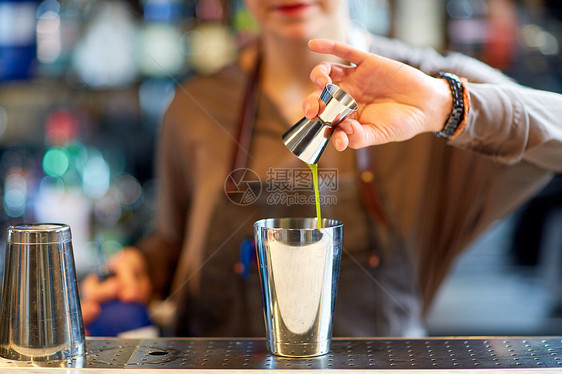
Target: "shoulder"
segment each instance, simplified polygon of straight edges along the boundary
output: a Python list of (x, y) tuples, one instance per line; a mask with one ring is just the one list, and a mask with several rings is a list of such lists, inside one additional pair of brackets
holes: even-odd
[(245, 73), (236, 65), (231, 65), (214, 74), (194, 76), (176, 86), (174, 98), (165, 113), (162, 126), (169, 131), (184, 130), (189, 128), (190, 136), (214, 131), (218, 128), (222, 130), (232, 128), (239, 109), (245, 84)]
[(223, 105), (235, 101), (240, 95), (244, 86), (245, 79), (245, 75), (237, 65), (231, 65), (216, 73), (208, 75), (199, 75), (188, 78), (176, 87), (174, 99), (170, 107), (177, 106), (197, 106), (202, 105), (207, 106), (219, 102)]

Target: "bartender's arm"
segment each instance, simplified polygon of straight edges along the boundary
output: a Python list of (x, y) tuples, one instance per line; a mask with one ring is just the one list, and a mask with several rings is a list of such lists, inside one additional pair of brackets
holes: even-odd
[[(360, 106), (359, 112), (339, 125), (332, 137), (335, 148), (341, 151), (348, 147), (357, 148), (397, 141), (406, 140), (421, 133), (441, 131), (452, 110), (452, 94), (445, 80), (432, 77), (417, 69), (394, 60), (358, 50), (345, 44), (328, 40), (312, 40), (308, 45), (313, 51), (326, 54), (332, 54), (351, 62), (352, 66), (324, 63), (315, 67), (311, 73), (311, 79), (320, 89), (326, 84), (332, 82), (339, 85), (356, 99)], [(469, 94), (469, 108), (463, 128), (450, 143), (455, 146), (473, 150), (508, 164), (518, 162), (524, 159), (542, 168), (555, 171), (562, 171), (562, 129), (558, 120), (562, 115), (562, 95), (523, 87), (505, 79), (493, 84), (464, 82), (463, 86)], [(302, 105), (307, 117), (314, 117), (321, 109), (318, 94), (311, 94)]]
[(100, 304), (110, 300), (118, 299), (124, 302), (138, 302), (146, 304), (154, 298), (164, 298), (171, 282), (179, 255), (185, 222), (185, 213), (187, 209), (187, 199), (190, 189), (185, 183), (187, 178), (182, 177), (181, 158), (177, 157), (178, 137), (174, 127), (180, 120), (167, 113), (162, 124), (157, 154), (159, 189), (156, 219), (156, 226), (151, 234), (145, 237), (132, 247), (128, 247), (110, 258), (107, 265), (114, 276), (102, 280), (95, 274), (88, 275), (81, 283), (81, 301), (83, 317), (86, 324), (94, 320), (100, 313)]

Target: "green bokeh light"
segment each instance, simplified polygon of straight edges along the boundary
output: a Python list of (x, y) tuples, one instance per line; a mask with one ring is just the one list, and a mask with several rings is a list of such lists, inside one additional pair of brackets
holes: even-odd
[(47, 175), (55, 177), (59, 177), (65, 174), (68, 169), (69, 165), (69, 157), (68, 153), (64, 150), (59, 148), (52, 148), (47, 150), (43, 158), (43, 170)]

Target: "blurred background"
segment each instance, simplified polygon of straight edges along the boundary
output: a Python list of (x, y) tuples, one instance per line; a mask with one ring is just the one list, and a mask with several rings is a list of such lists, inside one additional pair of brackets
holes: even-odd
[[(239, 0), (0, 0), (0, 252), (2, 261), (7, 226), (23, 222), (65, 222), (72, 226), (76, 263), (79, 277), (97, 269), (107, 257), (132, 243), (150, 228), (157, 185), (153, 171), (154, 147), (160, 119), (172, 96), (176, 83), (194, 74), (209, 74), (234, 60), (237, 48), (255, 35), (256, 25)], [(562, 335), (562, 182), (557, 177), (537, 198), (482, 237), (458, 261), (429, 313), (428, 330), (432, 335)], [(374, 33), (398, 38), (416, 46), (459, 51), (478, 58), (508, 74), (524, 85), (562, 93), (562, 0), (348, 0), (353, 20)]]

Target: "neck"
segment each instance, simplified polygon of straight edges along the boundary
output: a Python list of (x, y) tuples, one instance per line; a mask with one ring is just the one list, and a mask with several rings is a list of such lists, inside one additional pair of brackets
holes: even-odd
[[(289, 83), (303, 85), (306, 87), (312, 87), (309, 76), (312, 69), (321, 62), (338, 62), (342, 63), (345, 62), (333, 56), (320, 54), (311, 52), (308, 47), (308, 40), (279, 38), (269, 35), (263, 35), (262, 43), (263, 63), (262, 78), (264, 82)], [(345, 41), (347, 37), (347, 33), (342, 32), (341, 35), (333, 36), (332, 39)]]
[(275, 41), (263, 40), (263, 82), (288, 83), (308, 85), (310, 72), (314, 66), (323, 61), (323, 56), (313, 53), (308, 49), (306, 41)]
[[(292, 122), (302, 116), (301, 103), (306, 96), (318, 89), (310, 80), (310, 72), (319, 63), (327, 61), (345, 63), (333, 56), (314, 53), (310, 51), (307, 44), (308, 40), (299, 39), (277, 38), (271, 35), (262, 35), (262, 66), (261, 85), (263, 90), (278, 108), (282, 108), (283, 114), (287, 121)], [(345, 41), (347, 36), (345, 31), (340, 34), (329, 35), (332, 39)]]

